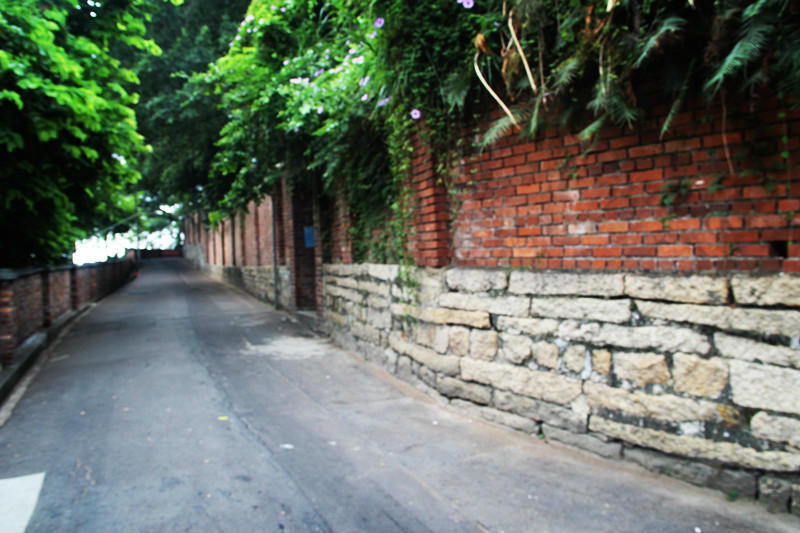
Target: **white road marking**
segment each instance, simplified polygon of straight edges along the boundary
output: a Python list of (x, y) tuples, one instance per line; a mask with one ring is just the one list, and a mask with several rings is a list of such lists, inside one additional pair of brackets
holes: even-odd
[(45, 472), (36, 474), (8, 479), (0, 479), (0, 533), (24, 533), (35, 509), (43, 484)]

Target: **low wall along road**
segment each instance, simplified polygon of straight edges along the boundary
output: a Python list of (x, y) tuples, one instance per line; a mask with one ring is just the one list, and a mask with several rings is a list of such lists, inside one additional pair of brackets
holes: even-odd
[(403, 287), (398, 282), (399, 267), (388, 265), (326, 265), (324, 272), (324, 317), (334, 339), (422, 388), (476, 414), (527, 433), (570, 444), (607, 457), (625, 457), (654, 470), (724, 491), (731, 498), (757, 496), (771, 510), (800, 512), (800, 356), (800, 279), (778, 275), (756, 277), (735, 274), (729, 277), (547, 272), (456, 268), (411, 270)]

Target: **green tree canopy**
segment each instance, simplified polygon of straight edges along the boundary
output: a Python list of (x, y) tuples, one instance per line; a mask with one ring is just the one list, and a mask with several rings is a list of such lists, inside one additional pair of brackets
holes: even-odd
[(142, 57), (137, 67), (141, 82), (140, 91), (141, 97), (136, 109), (140, 131), (153, 150), (142, 158), (142, 180), (139, 185), (153, 204), (183, 204), (189, 207), (198, 207), (202, 187), (206, 185), (219, 133), (226, 120), (225, 114), (219, 107), (219, 96), (195, 90), (189, 80), (194, 73), (207, 71), (209, 64), (225, 53), (250, 0), (187, 0), (180, 7), (165, 5), (153, 16), (153, 22), (148, 25), (148, 36), (154, 40), (163, 51), (162, 55)]
[(146, 149), (143, 138), (138, 132), (133, 108), (139, 96), (133, 91), (139, 78), (119, 57), (141, 53), (158, 54), (159, 48), (145, 37), (145, 24), (156, 5), (156, 0), (84, 1), (77, 4), (72, 0), (0, 0), (0, 149), (5, 153), (0, 171), (0, 196), (3, 212), (0, 221), (0, 256), (3, 267), (64, 262), (73, 249), (75, 240), (91, 230), (130, 215), (135, 210), (135, 199), (126, 187), (138, 179), (136, 160)]

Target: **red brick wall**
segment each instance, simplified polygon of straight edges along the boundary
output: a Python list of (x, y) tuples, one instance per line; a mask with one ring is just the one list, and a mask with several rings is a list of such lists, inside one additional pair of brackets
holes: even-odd
[(259, 265), (259, 255), (257, 234), (260, 229), (257, 214), (257, 207), (254, 201), (248, 204), (247, 211), (243, 217), (243, 238), (244, 248), (242, 265), (255, 266)]
[[(772, 187), (763, 185), (760, 177), (743, 172), (753, 164), (731, 156), (735, 172), (730, 174), (721, 128), (721, 116), (699, 108), (678, 115), (673, 133), (659, 140), (660, 120), (653, 119), (634, 131), (607, 128), (591, 148), (569, 132), (551, 130), (532, 142), (511, 134), (483, 152), (463, 154), (463, 164), (457, 170), (453, 231), (452, 264), (467, 266), (500, 266), (566, 269), (686, 270), (701, 271), (711, 270), (800, 271), (800, 170), (796, 156), (789, 158), (790, 169), (775, 173)], [(430, 164), (423, 154), (414, 157), (414, 181), (422, 212), (417, 214), (418, 240), (430, 239), (438, 251), (445, 232), (436, 222), (447, 214), (438, 202), (433, 209), (425, 199), (440, 197), (440, 192), (430, 181)], [(784, 121), (778, 118), (783, 111), (773, 106), (760, 115), (770, 155), (761, 160), (766, 167), (782, 160), (779, 154), (796, 152), (800, 146), (800, 111), (788, 111)], [(728, 119), (726, 137), (731, 155), (754, 144), (753, 134), (743, 120)], [(670, 206), (661, 205), (664, 188), (686, 178), (688, 187)], [(430, 257), (423, 254), (426, 245), (416, 244), (415, 253), (419, 264), (430, 265)]]
[(231, 228), (234, 240), (234, 265), (241, 265), (245, 264), (244, 259), (245, 251), (244, 234), (243, 219), (244, 217), (242, 213), (239, 213), (230, 218), (232, 223)]
[(48, 319), (52, 322), (71, 309), (72, 304), (71, 297), (70, 269), (61, 269), (49, 272)]
[(16, 334), (17, 330), (16, 309), (14, 303), (13, 281), (0, 280), (0, 351), (0, 361), (5, 361), (10, 359), (17, 344)]
[(415, 200), (413, 226), (408, 245), (417, 265), (431, 267), (448, 265), (452, 254), (449, 221), (448, 194), (446, 184), (435, 172), (437, 154), (433, 153), (421, 136), (417, 134), (413, 141), (414, 153), (410, 178), (410, 183)]
[(127, 260), (80, 267), (66, 267), (29, 271), (3, 271), (4, 279), (0, 281), (0, 356), (4, 361), (10, 361), (13, 357), (15, 348), (38, 330), (54, 323), (67, 312), (97, 298), (104, 296), (124, 283), (128, 278), (133, 266), (132, 260)]
[(345, 263), (349, 264), (353, 262), (352, 249), (350, 230), (350, 214), (348, 206), (341, 192), (337, 190), (334, 193), (334, 197), (332, 213), (332, 224), (330, 230), (332, 250), (331, 251), (331, 262), (336, 263)]
[(42, 325), (44, 317), (43, 311), (42, 284), (42, 276), (37, 272), (37, 273), (16, 279), (13, 283), (14, 299), (14, 304), (16, 311), (17, 330), (16, 335), (17, 339), (24, 340), (33, 333)]
[(268, 195), (257, 207), (258, 233), (258, 265), (273, 266), (273, 226), (272, 222), (273, 204), (273, 198)]

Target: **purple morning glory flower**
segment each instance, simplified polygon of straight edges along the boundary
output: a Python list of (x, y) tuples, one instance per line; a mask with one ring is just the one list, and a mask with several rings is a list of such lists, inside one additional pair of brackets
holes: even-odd
[(462, 6), (467, 9), (471, 9), (474, 5), (474, 0), (463, 0), (461, 3)]
[(374, 27), (376, 28), (380, 28), (384, 26), (385, 20), (383, 17), (377, 17), (374, 22)]
[(420, 110), (418, 109), (413, 109), (410, 113), (411, 118), (415, 120), (418, 120), (422, 115)]
[(386, 105), (391, 99), (391, 97), (387, 97), (382, 99), (378, 101), (378, 107), (382, 107)]

